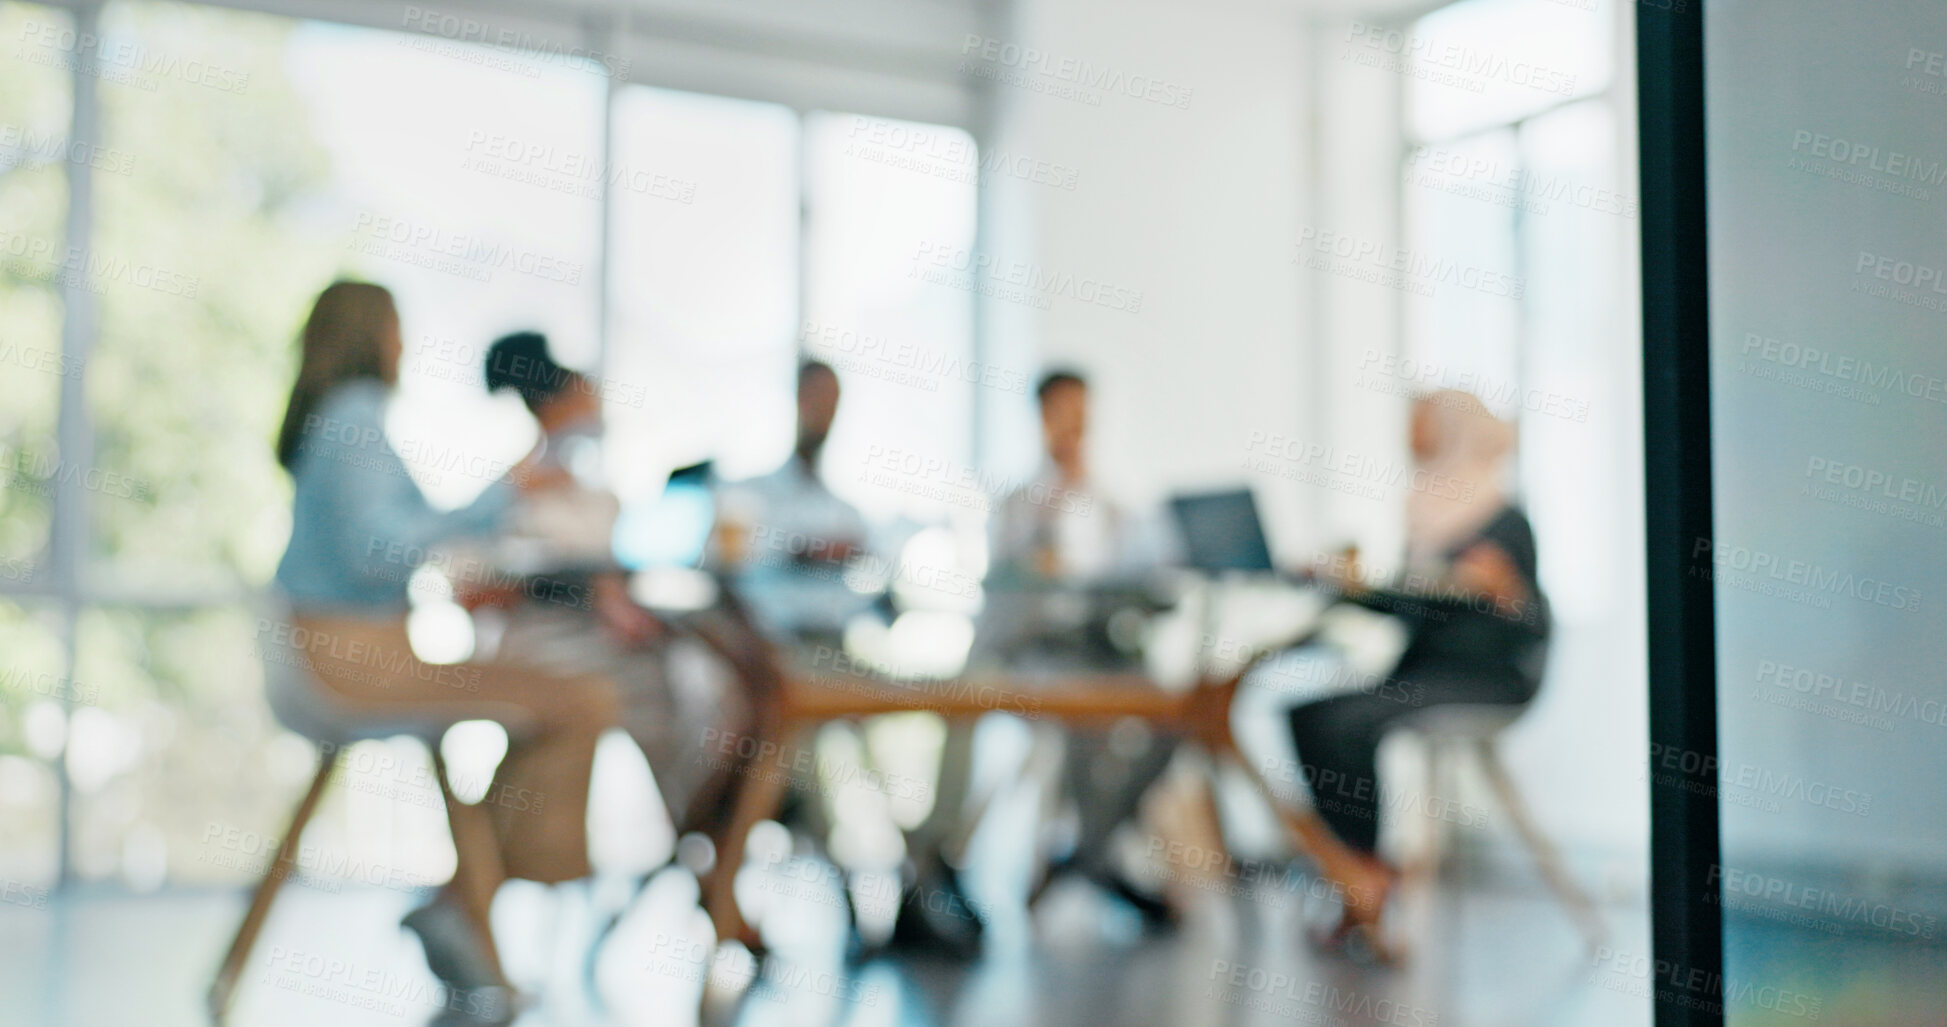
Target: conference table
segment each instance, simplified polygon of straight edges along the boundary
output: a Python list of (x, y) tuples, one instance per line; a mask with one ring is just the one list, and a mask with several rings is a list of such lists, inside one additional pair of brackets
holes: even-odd
[[(898, 679), (876, 675), (855, 666), (820, 665), (755, 638), (754, 633), (734, 641), (717, 639), (716, 646), (741, 646), (738, 658), (754, 708), (752, 756), (792, 751), (799, 739), (829, 721), (905, 712), (929, 712), (951, 720), (969, 720), (997, 712), (1080, 727), (1105, 727), (1127, 718), (1140, 718), (1158, 733), (1201, 747), (1215, 763), (1235, 767), (1261, 791), (1301, 850), (1320, 858), (1321, 869), (1330, 877), (1332, 846), (1325, 826), (1313, 814), (1278, 800), (1266, 781), (1242, 755), (1231, 730), (1230, 706), (1249, 665), (1221, 677), (1208, 677), (1185, 689), (1166, 689), (1140, 673), (1017, 674), (987, 671), (939, 680)], [(788, 774), (740, 773), (733, 775), (729, 820), (719, 840), (714, 868), (704, 886), (703, 901), (720, 941), (737, 940), (756, 951), (763, 945), (738, 908), (734, 886), (752, 827), (777, 813), (790, 783)]]

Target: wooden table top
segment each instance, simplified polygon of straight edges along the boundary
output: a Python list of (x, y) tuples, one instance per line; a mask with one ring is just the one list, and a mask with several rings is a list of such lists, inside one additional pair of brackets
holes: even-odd
[(972, 719), (993, 711), (1031, 718), (1045, 717), (1064, 720), (1112, 720), (1130, 716), (1166, 721), (1182, 715), (1193, 689), (1166, 690), (1145, 675), (1133, 673), (1072, 673), (1032, 674), (980, 673), (933, 680), (898, 679), (847, 673), (818, 673), (794, 669), (785, 679), (785, 697), (791, 715), (801, 719), (825, 719), (923, 710), (953, 719)]

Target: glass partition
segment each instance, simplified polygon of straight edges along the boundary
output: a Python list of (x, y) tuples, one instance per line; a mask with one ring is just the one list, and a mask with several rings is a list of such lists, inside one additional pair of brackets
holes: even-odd
[[(1931, 4), (1842, 5), (1792, 1), (1709, 3), (1704, 28), (1709, 203), (1711, 376), (1715, 532), (1690, 543), (1693, 573), (1708, 575), (1717, 593), (1719, 754), (1705, 775), (1721, 813), (1722, 856), (1711, 875), (1722, 905), (1726, 957), (1722, 1004), (1731, 1025), (1813, 1022), (1878, 1025), (1936, 1022), (1947, 1016), (1947, 981), (1940, 973), (1941, 918), (1947, 917), (1947, 793), (1942, 792), (1942, 725), (1947, 723), (1947, 611), (1939, 584), (1947, 577), (1947, 350), (1947, 146), (1940, 129), (1947, 105), (1947, 10)], [(1680, 752), (1658, 760), (1686, 771)]]

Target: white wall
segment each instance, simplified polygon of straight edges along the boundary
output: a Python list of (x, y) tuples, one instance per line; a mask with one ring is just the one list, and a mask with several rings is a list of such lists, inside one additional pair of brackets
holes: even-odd
[[(1401, 77), (1339, 59), (1349, 21), (1230, 7), (1098, 0), (1024, 0), (1008, 38), (1048, 54), (1166, 80), (1195, 90), (1185, 111), (1108, 94), (1098, 106), (999, 85), (997, 144), (1080, 169), (1072, 192), (1006, 182), (990, 188), (990, 248), (996, 257), (1143, 290), (1139, 316), (1055, 297), (1048, 308), (990, 302), (990, 357), (1019, 365), (1077, 364), (1097, 379), (1095, 456), (1099, 475), (1120, 494), (1148, 500), (1177, 489), (1248, 482), (1258, 489), (1276, 550), (1293, 560), (1352, 540), (1383, 563), (1402, 546), (1401, 495), (1369, 498), (1244, 468), (1251, 438), (1277, 434), (1382, 459), (1405, 459), (1406, 398), (1353, 384), (1369, 351), (1407, 353), (1399, 290), (1299, 266), (1299, 241), (1309, 232), (1334, 231), (1393, 246), (1400, 242)], [(1644, 750), (1636, 221), (1608, 225), (1605, 259), (1624, 269), (1573, 366), (1539, 366), (1542, 378), (1569, 379), (1596, 413), (1568, 434), (1536, 427), (1529, 490), (1574, 489), (1548, 511), (1543, 544), (1584, 549), (1577, 573), (1602, 565), (1564, 608), (1555, 681), (1510, 739), (1508, 757), (1543, 823), (1569, 847), (1602, 860), (1616, 888), (1634, 890), (1646, 857), (1647, 808), (1641, 772)], [(988, 462), (1015, 472), (1033, 464), (1037, 446), (1029, 398), (995, 406), (985, 432)], [(1634, 106), (1626, 98), (1616, 112), (1609, 187), (1635, 197)], [(1595, 540), (1582, 523), (1593, 505), (1608, 514)], [(1617, 66), (1634, 67), (1625, 32)], [(1616, 92), (1633, 100), (1633, 83), (1625, 73)]]
[[(1109, 488), (1138, 500), (1195, 483), (1231, 484), (1247, 477), (1240, 465), (1252, 431), (1295, 433), (1306, 422), (1312, 351), (1304, 345), (1311, 302), (1308, 284), (1288, 259), (1307, 198), (1308, 119), (1302, 23), (1296, 16), (1137, 0), (1052, 0), (1022, 4), (1014, 33), (1025, 46), (1133, 75), (1153, 76), (1191, 91), (1186, 109), (1102, 92), (1099, 105), (1050, 97), (1005, 84), (996, 89), (1005, 131), (998, 144), (1077, 167), (1080, 176), (1072, 192), (1022, 185), (996, 191), (995, 253), (1059, 273), (1093, 277), (1142, 294), (1139, 313), (1113, 310), (1056, 296), (1046, 311), (994, 302), (997, 347), (1032, 366), (1075, 365), (1094, 376), (1095, 468)], [(1035, 441), (1019, 429), (1028, 414), (1025, 401), (997, 412), (989, 456), (999, 466), (1033, 461)], [(1295, 491), (1272, 490), (1279, 514), (1297, 510)]]

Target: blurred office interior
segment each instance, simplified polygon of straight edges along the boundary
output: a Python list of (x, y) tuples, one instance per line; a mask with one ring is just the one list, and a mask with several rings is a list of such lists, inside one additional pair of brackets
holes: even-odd
[[(1396, 966), (1308, 943), (1326, 899), (1256, 790), (1186, 748), (1116, 840), (1131, 865), (1174, 884), (1166, 927), (1070, 880), (1035, 898), (1047, 784), (1025, 779), (1041, 726), (1000, 712), (975, 721), (975, 781), (993, 795), (967, 845), (966, 888), (986, 923), (978, 955), (953, 960), (880, 946), (859, 868), (898, 875), (901, 834), (927, 812), (827, 775), (835, 817), (820, 838), (782, 814), (752, 832), (738, 897), (770, 953), (718, 943), (643, 756), (615, 734), (599, 749), (589, 826), (597, 875), (583, 887), (506, 886), (492, 916), (525, 1023), (1175, 1023), (1634, 1024), (1651, 1022), (1649, 786), (1658, 766), (1647, 725), (1636, 4), (1619, 0), (1143, 0), (489, 1), (0, 2), (0, 940), (0, 1020), (26, 1024), (206, 1023), (205, 989), (317, 763), (316, 746), (281, 725), (265, 700), (263, 594), (290, 535), (292, 487), (272, 448), (308, 306), (335, 277), (383, 283), (397, 297), (405, 352), (385, 430), (434, 504), (461, 507), (521, 461), (538, 437), (516, 398), (480, 387), (487, 343), (532, 328), (601, 386), (605, 476), (621, 503), (614, 553), (630, 569), (698, 565), (703, 549), (671, 472), (705, 463), (726, 483), (767, 474), (792, 454), (797, 368), (809, 357), (836, 369), (845, 397), (822, 458), (831, 490), (863, 513), (882, 559), (967, 588), (909, 587), (843, 633), (844, 660), (951, 679), (977, 658), (996, 501), (1043, 460), (1035, 384), (1051, 368), (1088, 376), (1092, 479), (1172, 546), (1171, 497), (1248, 488), (1277, 568), (1317, 567), (1353, 546), (1375, 580), (1403, 570), (1412, 401), (1438, 389), (1472, 393), (1517, 432), (1510, 491), (1531, 518), (1555, 629), (1540, 695), (1494, 742), (1531, 818), (1596, 911), (1598, 937), (1556, 892), (1471, 752), (1404, 731), (1384, 746), (1386, 852), (1439, 854), (1402, 892), (1390, 928), (1409, 949)], [(419, 1024), (451, 1012), (399, 917), (456, 862), (424, 744), (400, 737), (358, 742), (321, 807), (243, 975), (230, 1023)], [(1838, 786), (1878, 798), (1867, 817), (1725, 779), (1728, 866), (1916, 911), (1932, 838), (1905, 772), (1841, 759)], [(1893, 931), (1793, 921), (1753, 902), (1725, 910), (1736, 972), (1849, 1024), (1914, 1023), (1837, 967), (1875, 967), (1877, 995), (1929, 994), (1939, 954)], [(1301, 583), (1203, 576), (1188, 568), (1143, 634), (1143, 670), (1180, 691), (1214, 655), (1271, 645), (1322, 605)], [(816, 733), (818, 760), (925, 779), (946, 734), (923, 714)], [(1290, 679), (1247, 677), (1231, 721), (1249, 764), (1290, 767)], [(411, 644), (431, 664), (460, 664), (489, 642), (448, 592), (415, 578)], [(493, 725), (469, 721), (439, 743), (458, 780), (485, 781), (508, 741)], [(1725, 983), (1706, 998), (1737, 1024), (1797, 1022), (1799, 1015)], [(1346, 651), (1398, 651), (1385, 618), (1343, 615), (1333, 629)], [(1796, 746), (1857, 728), (1770, 705)], [(1795, 757), (1727, 727), (1748, 763), (1788, 773)], [(1215, 780), (1217, 834), (1183, 820), (1204, 778)], [(1743, 665), (1722, 680), (1727, 712), (1749, 688)]]

